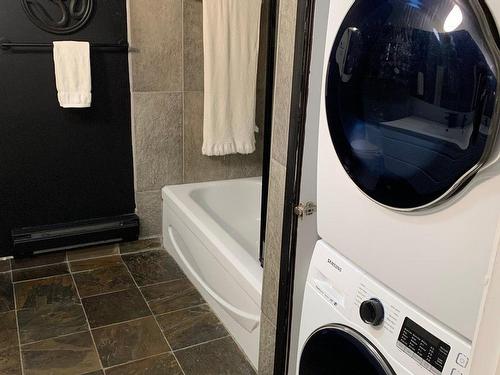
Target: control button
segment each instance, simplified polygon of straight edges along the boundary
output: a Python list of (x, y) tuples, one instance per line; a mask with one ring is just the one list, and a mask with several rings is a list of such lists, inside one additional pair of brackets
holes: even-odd
[(469, 359), (468, 358), (465, 354), (461, 353), (459, 353), (457, 357), (456, 362), (457, 364), (464, 368), (466, 368)]
[(360, 307), (360, 317), (364, 322), (373, 326), (378, 326), (383, 322), (384, 316), (384, 309), (382, 303), (377, 298), (373, 298), (363, 302)]
[(455, 368), (454, 368), (451, 373), (451, 375), (463, 375), (463, 373), (459, 370)]

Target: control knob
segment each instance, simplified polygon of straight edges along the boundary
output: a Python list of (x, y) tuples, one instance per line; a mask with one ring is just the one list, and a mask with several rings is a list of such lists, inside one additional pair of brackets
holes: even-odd
[(373, 326), (378, 326), (383, 322), (384, 316), (384, 309), (383, 305), (380, 300), (374, 298), (365, 301), (361, 304), (360, 309), (360, 317), (364, 322)]

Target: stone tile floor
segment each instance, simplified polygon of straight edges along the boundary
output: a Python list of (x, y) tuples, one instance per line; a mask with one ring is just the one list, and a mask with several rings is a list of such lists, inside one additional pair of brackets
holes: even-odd
[(223, 326), (171, 257), (161, 247), (159, 240), (144, 240), (136, 242), (41, 255), (30, 258), (0, 261), (0, 374), (5, 375), (102, 375), (139, 374), (143, 375), (194, 374), (256, 374)]

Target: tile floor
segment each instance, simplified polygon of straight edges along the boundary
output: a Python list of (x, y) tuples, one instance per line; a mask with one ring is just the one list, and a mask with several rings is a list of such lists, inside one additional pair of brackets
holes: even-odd
[(79, 375), (113, 375), (224, 374), (256, 374), (223, 326), (171, 257), (162, 249), (159, 240), (145, 240), (129, 243), (47, 254), (25, 259), (0, 261), (0, 375)]

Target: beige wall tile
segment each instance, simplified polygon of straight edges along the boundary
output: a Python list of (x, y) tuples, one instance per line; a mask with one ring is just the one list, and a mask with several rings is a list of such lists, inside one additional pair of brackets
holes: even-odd
[(210, 157), (202, 155), (201, 151), (203, 139), (203, 92), (184, 92), (184, 182), (186, 183), (261, 176), (262, 174), (262, 167), (263, 145), (262, 135), (258, 133), (256, 151), (248, 155), (235, 154), (218, 157)]
[(282, 228), (284, 200), (286, 169), (276, 161), (272, 159), (271, 162), (268, 203), (266, 237), (266, 247), (264, 263), (263, 289), (262, 298), (262, 311), (274, 324), (276, 324), (278, 297), (280, 267)]
[(263, 158), (263, 131), (255, 134), (256, 138), (256, 150), (251, 154), (244, 155), (242, 154), (234, 154), (226, 156), (228, 162), (227, 179), (253, 177), (262, 176)]
[(275, 160), (271, 158), (269, 188), (266, 236), (266, 246), (270, 246), (274, 248), (279, 248), (281, 245), (283, 214), (285, 188), (286, 168)]
[(130, 38), (131, 44), (135, 51), (131, 53), (132, 91), (182, 91), (182, 0), (129, 0), (130, 18)]
[(164, 185), (182, 183), (182, 155), (183, 151), (182, 142), (182, 113), (183, 109), (182, 98), (182, 93), (133, 93), (134, 113), (135, 155), (136, 183), (137, 192), (161, 189)]
[(263, 314), (267, 316), (270, 321), (276, 324), (277, 318), (278, 295), (279, 289), (280, 263), (276, 258), (272, 256), (267, 255), (272, 252), (276, 254), (279, 254), (279, 249), (273, 249), (266, 245), (266, 250), (267, 254), (265, 256), (264, 264), (263, 287), (262, 292), (261, 309)]
[(261, 316), (260, 335), (260, 343), (258, 373), (260, 375), (273, 375), (274, 371), (274, 358), (275, 350), (276, 328), (266, 316), (262, 314)]
[(226, 157), (210, 157), (202, 155), (203, 129), (203, 92), (184, 92), (184, 182), (188, 183), (215, 180), (221, 180), (226, 178), (229, 165)]
[[(137, 50), (131, 54), (131, 65), (133, 100), (136, 189), (138, 193), (158, 191), (163, 185), (258, 176), (262, 175), (263, 132), (265, 81), (265, 61), (266, 29), (262, 27), (263, 37), (261, 44), (257, 109), (257, 123), (261, 130), (257, 135), (257, 151), (250, 155), (230, 155), (223, 157), (206, 157), (201, 154), (203, 131), (203, 13), (201, 0), (129, 0), (130, 16), (130, 39), (132, 47)], [(139, 213), (148, 228), (153, 221), (144, 210), (145, 195), (141, 195), (143, 208)], [(147, 234), (158, 234), (156, 230), (144, 229)], [(263, 9), (263, 19), (267, 19), (267, 9)]]
[(204, 78), (203, 35), (203, 5), (201, 0), (184, 0), (184, 20), (183, 25), (184, 31), (183, 33), (184, 43), (183, 47), (184, 51), (184, 91), (203, 91), (204, 83)]
[(161, 232), (161, 212), (162, 208), (161, 193), (160, 191), (151, 191), (149, 192), (140, 192), (136, 193), (137, 214), (139, 215), (141, 228), (140, 233), (140, 237), (147, 237), (159, 235)]
[(283, 165), (286, 165), (289, 123), (290, 117), (290, 105), (292, 86), (295, 34), (295, 29), (297, 6), (297, 0), (288, 0), (286, 1), (280, 1), (280, 5), (278, 21), (278, 35), (276, 63), (276, 69), (274, 101), (273, 126), (272, 147), (272, 157)]

